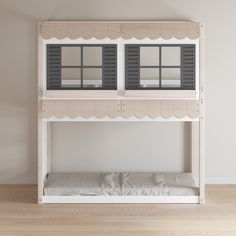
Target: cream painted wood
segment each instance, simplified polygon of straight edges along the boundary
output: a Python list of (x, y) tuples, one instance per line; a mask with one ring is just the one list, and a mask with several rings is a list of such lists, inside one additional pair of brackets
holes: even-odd
[(133, 116), (134, 116), (134, 101), (130, 100), (131, 101), (124, 101), (126, 100), (122, 101), (122, 111), (121, 116), (124, 118), (129, 118)]
[(192, 39), (196, 39), (200, 37), (200, 24), (196, 22), (184, 21), (138, 21), (140, 22), (127, 21), (73, 21), (68, 22), (58, 21), (55, 22), (52, 21), (48, 22), (42, 22), (40, 25), (40, 32), (43, 38), (46, 39), (55, 38), (60, 40), (66, 38), (75, 39), (80, 38), (89, 39), (94, 37), (97, 39), (102, 39), (106, 38), (115, 39), (121, 38), (126, 39), (134, 38), (141, 39), (147, 38), (152, 39), (156, 39), (160, 38), (167, 39), (175, 38), (180, 39), (188, 38)]
[(203, 203), (205, 202), (205, 29), (204, 24), (201, 24), (201, 28), (200, 49), (200, 98), (200, 104), (199, 108), (200, 110), (199, 131), (199, 148), (200, 174), (199, 172), (200, 180), (200, 202)]
[(125, 93), (125, 97), (135, 99), (133, 98), (145, 99), (149, 98), (150, 99), (155, 99), (164, 100), (168, 99), (172, 100), (176, 99), (191, 100), (197, 99), (196, 100), (199, 98), (197, 90), (126, 90)]
[(94, 115), (98, 118), (102, 118), (108, 115), (108, 102), (106, 101), (95, 101), (95, 110)]
[(187, 101), (187, 115), (188, 113), (191, 118), (197, 117), (199, 116), (200, 108), (200, 104), (198, 100), (196, 101)]
[(146, 117), (155, 118), (159, 116), (163, 117), (167, 119), (173, 116), (174, 117), (181, 119), (185, 117), (189, 117), (192, 119), (199, 117), (199, 102), (196, 101), (176, 100), (113, 100), (44, 100), (43, 105), (43, 118), (48, 119), (51, 117), (63, 118), (66, 117), (75, 118), (81, 116), (87, 118), (94, 116), (98, 118), (102, 118), (106, 116), (113, 118), (119, 117), (120, 115), (125, 118), (129, 118), (133, 116), (138, 118), (142, 118)]
[(121, 101), (117, 100), (119, 101), (107, 101), (108, 105), (107, 103), (108, 107), (108, 111), (107, 116), (111, 118), (112, 119), (120, 116), (121, 114), (122, 106)]
[(138, 122), (136, 121), (141, 122), (192, 122), (199, 121), (199, 118), (191, 118), (187, 117), (179, 118), (173, 117), (173, 116), (169, 118), (164, 118), (160, 116), (153, 118), (148, 117), (138, 118), (134, 116), (127, 118), (120, 116), (113, 118), (108, 117), (98, 118), (94, 116), (88, 118), (80, 116), (80, 117), (75, 118), (71, 118), (67, 116), (62, 118), (52, 117), (45, 119), (44, 120), (48, 122), (50, 121), (51, 122)]
[(47, 153), (46, 158), (47, 162), (46, 165), (47, 163), (46, 174), (47, 174), (51, 172), (52, 156), (52, 143), (51, 128), (51, 122), (47, 122), (47, 144), (46, 142), (47, 148)]
[(174, 102), (170, 101), (161, 101), (161, 114), (164, 118), (168, 118), (172, 116), (174, 116)]
[(82, 114), (81, 114), (83, 117), (88, 118), (95, 115), (94, 110), (95, 112), (95, 102), (93, 101), (84, 101), (82, 104)]
[(44, 139), (44, 135), (43, 130), (44, 132), (43, 125), (43, 110), (42, 108), (43, 104), (42, 100), (43, 92), (43, 69), (42, 71), (43, 65), (43, 41), (42, 37), (38, 32), (38, 203), (42, 203), (43, 189), (44, 185), (43, 180), (44, 176), (43, 175), (43, 160), (44, 154), (43, 149)]
[(199, 121), (195, 122), (191, 122), (191, 171), (196, 180), (198, 187), (199, 185), (199, 181), (200, 169), (199, 163), (200, 165), (199, 158), (199, 154), (200, 156), (199, 149)]
[(188, 114), (187, 111), (187, 101), (175, 101), (174, 112), (175, 116), (178, 118), (182, 118)]
[(72, 118), (72, 119), (78, 117), (82, 114), (82, 103), (84, 102), (78, 101), (73, 101), (73, 100), (69, 102), (68, 109), (68, 116)]
[(134, 101), (134, 116), (138, 118), (142, 118), (148, 115), (148, 105), (146, 101)]
[(152, 204), (150, 203), (169, 204), (175, 204), (179, 203), (184, 204), (199, 204), (199, 196), (43, 196), (43, 203), (87, 203), (94, 204), (101, 203), (106, 204), (113, 203), (111, 204), (117, 203), (128, 204), (147, 203)]
[(148, 109), (147, 113), (150, 118), (155, 118), (161, 116), (161, 102), (157, 100), (152, 100), (154, 101), (149, 101), (148, 104), (147, 110)]
[(118, 96), (118, 91), (112, 90), (70, 90), (48, 90), (44, 92), (44, 99), (69, 99), (67, 100), (76, 99), (89, 99), (87, 98), (96, 99), (102, 99), (117, 98)]
[(58, 101), (54, 103), (55, 109), (55, 116), (59, 118), (64, 118), (62, 117), (67, 116), (68, 112), (68, 105), (66, 101), (60, 100), (62, 101)]
[(133, 116), (139, 118), (143, 118), (147, 116), (151, 118), (155, 118), (161, 116), (165, 118), (169, 118), (172, 116), (179, 118), (189, 117), (194, 119), (199, 116), (199, 103), (195, 101), (169, 100), (160, 100), (162, 101), (154, 100), (44, 100), (43, 105), (43, 117), (46, 119), (53, 117), (62, 118), (68, 116), (71, 118), (75, 118), (81, 116), (87, 118), (94, 116), (98, 118), (102, 118), (106, 116), (113, 118), (119, 117), (120, 115), (125, 118), (129, 118)]

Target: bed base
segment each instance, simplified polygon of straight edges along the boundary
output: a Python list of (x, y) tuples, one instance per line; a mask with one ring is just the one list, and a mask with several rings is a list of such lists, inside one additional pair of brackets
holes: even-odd
[(133, 204), (148, 203), (153, 204), (157, 203), (162, 204), (199, 204), (200, 200), (199, 196), (43, 196), (42, 199), (42, 203), (49, 203), (53, 204), (62, 203), (85, 203), (92, 204), (90, 203), (116, 204), (118, 203), (123, 204)]

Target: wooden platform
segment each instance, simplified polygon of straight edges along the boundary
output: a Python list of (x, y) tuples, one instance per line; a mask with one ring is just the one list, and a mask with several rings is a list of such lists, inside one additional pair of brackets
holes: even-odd
[(83, 204), (37, 205), (37, 186), (33, 185), (0, 185), (0, 236), (39, 236), (43, 235), (56, 236), (91, 236), (97, 235), (102, 236), (113, 236), (120, 235), (125, 236), (129, 235), (136, 236), (211, 236), (236, 236), (236, 185), (207, 186), (206, 191), (206, 204), (200, 205), (192, 204), (188, 205), (174, 204), (169, 205), (147, 204)]

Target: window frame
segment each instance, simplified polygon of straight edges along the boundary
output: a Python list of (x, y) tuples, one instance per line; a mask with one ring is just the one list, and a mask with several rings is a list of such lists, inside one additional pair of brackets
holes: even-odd
[[(125, 89), (128, 90), (195, 90), (196, 88), (196, 45), (194, 44), (162, 44), (158, 43), (160, 44), (125, 44)], [(184, 88), (183, 85), (183, 62), (182, 64), (183, 58), (183, 47), (185, 46), (189, 46), (191, 45), (194, 49), (194, 80), (193, 78), (194, 87), (192, 88)], [(130, 46), (134, 46), (139, 48), (139, 52), (138, 53), (139, 57), (138, 64), (138, 86), (136, 87), (129, 87), (128, 82), (129, 78), (128, 77), (128, 73), (127, 69), (128, 65), (127, 66), (128, 48)], [(140, 61), (140, 51), (141, 47), (158, 47), (159, 49), (159, 66), (141, 66)], [(144, 87), (140, 86), (140, 73), (142, 68), (153, 68), (159, 69), (159, 86), (148, 87)], [(164, 47), (179, 47), (180, 49), (180, 65), (178, 66), (163, 66), (162, 63), (162, 48)], [(162, 69), (164, 69), (167, 68), (180, 69), (180, 87), (162, 87)]]
[[(47, 58), (46, 62), (47, 66), (47, 79), (46, 77), (47, 83), (47, 90), (117, 90), (117, 44), (47, 44)], [(48, 48), (51, 46), (60, 47), (60, 55), (59, 74), (60, 72), (59, 81), (59, 87), (55, 88), (50, 87), (49, 84), (49, 52)], [(104, 77), (104, 71), (105, 67), (104, 62), (104, 47), (115, 46), (115, 51), (114, 55), (115, 63), (115, 69), (114, 67), (115, 73), (114, 80), (115, 86), (113, 87), (104, 87), (105, 80)], [(93, 68), (102, 69), (102, 86), (100, 87), (93, 87), (91, 86), (83, 87), (83, 69), (87, 69), (89, 68)], [(94, 65), (83, 65), (83, 59), (84, 61), (83, 54), (83, 48), (86, 47), (101, 47), (102, 51), (101, 65), (98, 66)], [(62, 82), (62, 69), (65, 68), (76, 68), (80, 69), (80, 79), (81, 81), (80, 86), (63, 87)], [(79, 47), (80, 49), (80, 65), (76, 66), (77, 65), (68, 66), (70, 65), (62, 65), (62, 48), (64, 47)]]

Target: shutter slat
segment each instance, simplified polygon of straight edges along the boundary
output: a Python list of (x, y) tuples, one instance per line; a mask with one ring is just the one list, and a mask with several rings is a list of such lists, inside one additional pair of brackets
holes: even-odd
[(106, 89), (117, 89), (117, 45), (104, 45), (103, 48), (103, 87)]
[(182, 88), (185, 89), (194, 90), (195, 88), (195, 45), (183, 45), (182, 48), (181, 58), (182, 62)]
[(54, 45), (47, 45), (47, 88), (48, 90), (52, 89), (56, 89), (60, 88), (61, 72), (61, 49), (60, 45), (56, 46)]
[(139, 88), (139, 62), (140, 52), (140, 48), (139, 46), (131, 45), (126, 45), (125, 48), (125, 85), (126, 89), (135, 89)]

